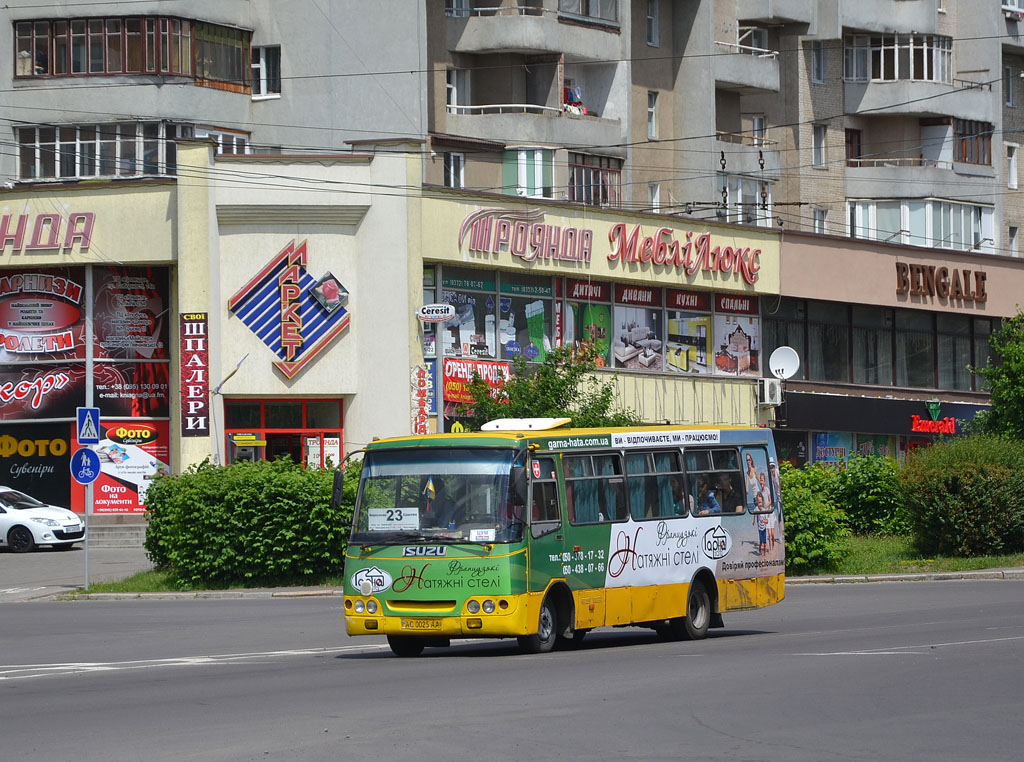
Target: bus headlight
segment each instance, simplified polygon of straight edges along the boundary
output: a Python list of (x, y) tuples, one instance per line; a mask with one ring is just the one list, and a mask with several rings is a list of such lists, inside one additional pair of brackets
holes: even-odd
[(365, 609), (365, 603), (361, 600), (357, 600), (354, 604), (354, 609), (356, 613), (363, 613)]
[(378, 603), (374, 600), (369, 600), (366, 605), (366, 609), (368, 613), (373, 614), (377, 613), (378, 608)]
[(475, 614), (480, 611), (480, 603), (475, 600), (470, 600), (467, 605), (468, 613)]
[(495, 606), (494, 601), (490, 600), (485, 600), (482, 607), (484, 612), (488, 614), (495, 612)]

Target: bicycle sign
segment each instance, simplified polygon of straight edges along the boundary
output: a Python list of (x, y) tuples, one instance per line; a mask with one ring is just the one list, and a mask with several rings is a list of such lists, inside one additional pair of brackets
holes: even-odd
[(70, 462), (70, 469), (72, 477), (79, 483), (85, 485), (90, 484), (96, 480), (100, 473), (100, 460), (98, 455), (90, 449), (86, 448), (79, 448), (72, 456)]

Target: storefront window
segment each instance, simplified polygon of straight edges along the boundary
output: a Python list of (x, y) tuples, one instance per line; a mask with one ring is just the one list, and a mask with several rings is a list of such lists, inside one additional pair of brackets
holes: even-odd
[[(425, 357), (433, 357), (436, 353), (437, 324), (429, 322), (420, 322), (420, 328), (422, 332), (423, 352)], [(426, 267), (423, 273), (423, 304), (434, 304), (436, 299), (435, 278), (435, 269), (431, 267)]]
[(714, 335), (714, 363), (715, 373), (720, 374), (755, 377), (760, 375), (761, 361), (761, 344), (759, 308), (757, 297), (736, 297), (719, 294), (715, 298)]
[(612, 340), (611, 317), (611, 284), (590, 281), (567, 279), (565, 292), (568, 299), (565, 312), (564, 341), (572, 344), (575, 349), (580, 349), (586, 346), (595, 346), (598, 352), (597, 365), (603, 367), (610, 364), (609, 354)]
[(272, 460), (283, 457), (310, 467), (326, 467), (339, 464), (342, 459), (342, 404), (340, 400), (239, 400), (225, 399), (226, 460), (228, 464), (241, 460)]
[(441, 325), (439, 329), (443, 356), (478, 358), (493, 358), (497, 357), (495, 312), (496, 308), (494, 273), (462, 268), (446, 267), (443, 272), (441, 296), (441, 302), (454, 305), (456, 313), (453, 319)]
[(849, 382), (849, 325), (846, 305), (812, 301), (807, 304), (808, 324), (808, 376), (810, 380), (822, 381)]
[(616, 335), (613, 343), (614, 367), (641, 370), (660, 371), (662, 367), (663, 329), (663, 314), (661, 310), (635, 306), (615, 305), (612, 324)]
[[(993, 327), (991, 320), (983, 318), (974, 318), (974, 338), (973, 367), (982, 368), (987, 366), (992, 356), (991, 346), (989, 342)], [(975, 376), (975, 389), (982, 391), (988, 391), (988, 387), (981, 376)]]
[(542, 362), (552, 347), (552, 282), (550, 277), (506, 276), (502, 278), (499, 300), (499, 341), (502, 359), (510, 359), (521, 354), (531, 361)]
[(856, 305), (852, 309), (853, 377), (854, 383), (888, 386), (892, 384), (892, 331), (893, 319), (892, 310)]
[(935, 340), (932, 315), (928, 313), (903, 310), (897, 310), (896, 315), (896, 355), (897, 385), (904, 386), (931, 388), (935, 386)]
[(971, 355), (970, 318), (965, 316), (939, 314), (937, 318), (938, 337), (938, 365), (939, 387), (945, 389), (971, 390), (971, 374), (968, 369), (969, 359)]
[(764, 328), (764, 351), (766, 357), (770, 357), (772, 352), (780, 346), (788, 346), (794, 349), (801, 358), (801, 365), (794, 378), (805, 379), (807, 370), (805, 339), (806, 335), (805, 319), (806, 313), (804, 302), (800, 300), (781, 297), (776, 301), (772, 299), (766, 300), (764, 306), (765, 313)]

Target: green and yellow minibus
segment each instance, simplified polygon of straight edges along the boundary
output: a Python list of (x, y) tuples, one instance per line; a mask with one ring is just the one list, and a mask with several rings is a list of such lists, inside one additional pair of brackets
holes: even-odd
[(415, 657), (426, 647), (449, 645), (452, 638), (517, 638), (522, 651), (547, 652), (559, 642), (575, 644), (595, 627), (648, 626), (667, 639), (704, 637), (710, 627), (723, 627), (723, 612), (753, 609), (781, 602), (784, 595), (784, 547), (782, 505), (772, 433), (769, 428), (653, 426), (598, 429), (564, 428), (569, 419), (508, 419), (486, 423), (482, 432), (401, 437), (374, 441), (365, 449), (345, 567), (344, 611), (348, 635), (385, 635), (394, 654)]

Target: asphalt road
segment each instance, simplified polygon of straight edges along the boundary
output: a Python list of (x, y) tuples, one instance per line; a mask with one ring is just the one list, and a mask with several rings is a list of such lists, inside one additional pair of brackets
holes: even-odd
[(159, 601), (35, 601), (0, 604), (0, 757), (4, 760), (608, 760), (785, 760), (793, 762), (1020, 760), (1023, 746), (1024, 580), (984, 580), (793, 586), (782, 605), (727, 617), (727, 628), (700, 642), (659, 643), (650, 633), (634, 629), (591, 633), (582, 649), (539, 656), (520, 656), (512, 642), (466, 642), (449, 649), (429, 649), (418, 659), (394, 659), (380, 637), (346, 638), (338, 598)]

